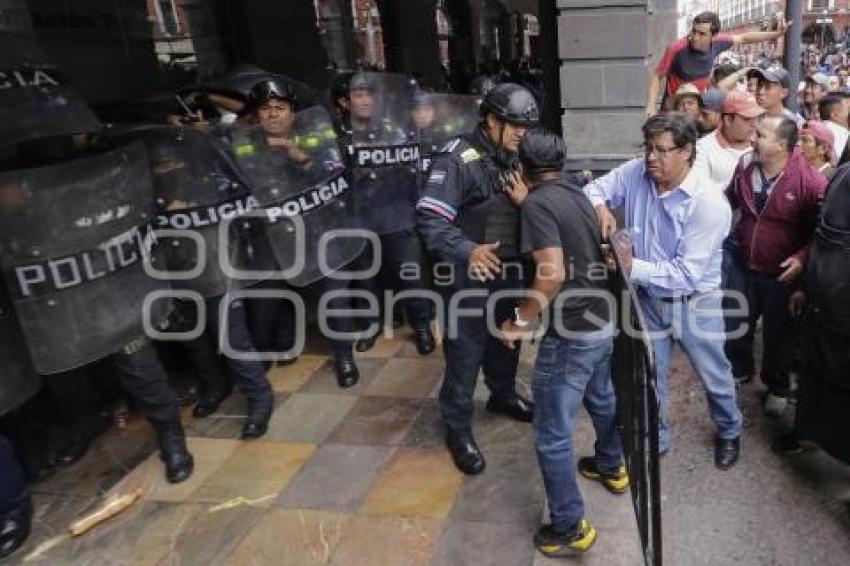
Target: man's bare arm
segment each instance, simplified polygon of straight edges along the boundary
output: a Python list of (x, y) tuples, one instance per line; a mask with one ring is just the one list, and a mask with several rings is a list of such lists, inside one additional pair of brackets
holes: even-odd
[(650, 76), (647, 89), (646, 106), (646, 113), (649, 118), (657, 113), (656, 104), (661, 85), (661, 78), (654, 70)]

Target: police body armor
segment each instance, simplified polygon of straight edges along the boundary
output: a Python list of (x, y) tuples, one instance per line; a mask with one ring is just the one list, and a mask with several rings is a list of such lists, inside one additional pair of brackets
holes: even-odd
[(238, 128), (231, 132), (231, 149), (237, 162), (249, 181), (263, 213), (263, 220), (270, 245), (280, 269), (278, 276), (297, 288), (306, 286), (344, 267), (359, 255), (365, 245), (365, 240), (343, 235), (334, 236), (334, 232), (354, 229), (352, 182), (339, 153), (339, 143), (329, 115), (324, 108), (316, 106), (297, 113), (290, 132), (284, 135), (267, 133), (261, 126)]
[(517, 167), (517, 159), (504, 156), (498, 156), (475, 139), (482, 134), (477, 130), (473, 134), (458, 139), (456, 147), (451, 143), (445, 148), (459, 154), (461, 159), (470, 167), (474, 167), (478, 193), (469, 205), (462, 208), (457, 222), (462, 231), (473, 243), (501, 243), (496, 253), (503, 259), (509, 260), (519, 258), (519, 210), (510, 200), (506, 191), (508, 176)]
[(367, 129), (358, 129), (356, 117), (342, 127), (341, 144), (347, 156), (354, 184), (354, 210), (359, 226), (381, 235), (412, 229), (415, 217), (414, 208), (418, 195), (419, 142), (415, 133), (404, 129), (412, 100), (413, 84), (406, 76), (386, 73), (359, 73), (351, 79), (351, 93), (361, 89), (371, 94), (373, 100)]
[[(268, 246), (261, 222), (247, 215), (259, 207), (243, 175), (231, 158), (221, 140), (212, 134), (190, 128), (178, 128), (154, 126), (130, 132), (145, 143), (151, 158), (151, 169), (157, 206), (156, 224), (164, 251), (169, 272), (180, 277), (172, 282), (174, 287), (198, 292), (205, 298), (218, 296), (230, 291), (240, 289), (268, 276), (276, 266), (267, 252)], [(203, 262), (203, 268), (198, 275), (184, 279), (182, 275), (197, 269), (199, 262)], [(190, 233), (204, 242), (202, 251)]]
[(0, 11), (14, 16), (5, 21), (0, 36), (0, 131), (0, 145), (10, 144), (52, 136), (100, 131), (101, 124), (76, 90), (69, 86), (65, 77), (47, 57), (36, 39), (25, 3), (5, 0), (0, 3)]
[[(52, 374), (75, 368), (111, 354), (143, 335), (143, 306), (149, 293), (169, 288), (168, 283), (146, 275), (149, 268), (163, 269), (153, 237), (154, 202), (146, 152), (142, 144), (135, 142), (106, 152), (45, 166), (0, 173), (0, 260), (5, 281), (36, 370), (42, 374)], [(170, 307), (167, 299), (151, 302), (147, 319), (155, 326), (163, 321)]]

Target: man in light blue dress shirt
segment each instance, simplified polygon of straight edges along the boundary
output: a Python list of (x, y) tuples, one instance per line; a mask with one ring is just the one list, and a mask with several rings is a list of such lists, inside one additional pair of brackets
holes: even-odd
[(671, 432), (668, 417), (668, 392), (667, 379), (673, 343), (678, 342), (688, 356), (705, 389), (711, 416), (718, 430), (715, 446), (715, 465), (721, 469), (730, 469), (738, 460), (742, 427), (742, 416), (737, 404), (731, 366), (724, 352), (725, 337), (720, 292), (722, 244), (730, 229), (731, 210), (721, 187), (691, 169), (695, 156), (696, 132), (681, 113), (667, 113), (651, 117), (644, 126), (645, 156), (628, 162), (586, 186), (584, 190), (596, 209), (605, 238), (612, 235), (616, 224), (608, 208), (622, 208), (627, 232), (619, 232), (611, 238), (623, 258), (627, 277), (637, 286), (639, 300), (652, 340), (657, 372), (657, 385), (661, 412), (659, 448), (662, 455), (670, 448)]

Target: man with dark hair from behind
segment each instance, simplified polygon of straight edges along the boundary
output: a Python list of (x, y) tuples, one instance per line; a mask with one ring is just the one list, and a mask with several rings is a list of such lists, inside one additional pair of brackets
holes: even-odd
[(734, 35), (720, 34), (720, 18), (714, 12), (703, 12), (694, 17), (690, 33), (669, 45), (655, 70), (651, 74), (647, 90), (646, 105), (646, 112), (649, 117), (656, 113), (656, 104), (661, 85), (661, 80), (666, 79), (665, 93), (662, 102), (662, 108), (668, 97), (673, 96), (684, 83), (694, 83), (702, 93), (710, 87), (710, 78), (715, 58), (721, 53), (736, 45), (773, 40), (783, 36), (788, 26), (784, 20), (780, 20), (776, 31), (758, 32), (750, 32)]
[(551, 523), (540, 528), (534, 538), (536, 547), (546, 556), (559, 557), (576, 555), (587, 551), (596, 539), (596, 531), (584, 517), (583, 501), (577, 485), (572, 436), (579, 409), (583, 402), (592, 419), (597, 438), (594, 455), (578, 460), (578, 472), (586, 478), (599, 482), (614, 494), (624, 494), (629, 484), (616, 424), (616, 401), (611, 380), (614, 304), (607, 299), (607, 270), (602, 257), (597, 219), (590, 203), (580, 189), (567, 183), (561, 175), (567, 150), (562, 139), (551, 133), (533, 132), (525, 136), (519, 146), (521, 175), (513, 183), (526, 185), (530, 191), (521, 208), (522, 251), (533, 258), (536, 268), (531, 291), (516, 310), (513, 319), (503, 322), (504, 342), (511, 349), (533, 321), (558, 297), (550, 311), (551, 319), (538, 351), (532, 384), (535, 399), (534, 438), (550, 509)]
[(848, 110), (849, 106), (846, 98), (842, 96), (833, 94), (829, 94), (821, 99), (819, 103), (819, 115), (825, 126), (832, 132), (834, 139), (834, 144), (833, 148), (837, 156), (841, 156), (844, 152), (850, 132), (848, 129)]
[[(826, 183), (825, 177), (807, 163), (797, 146), (798, 132), (795, 122), (786, 116), (765, 116), (758, 125), (752, 158), (742, 159), (726, 192), (732, 208), (740, 211), (741, 217), (735, 228), (738, 256), (732, 268), (739, 273), (729, 281), (740, 281), (742, 286), (738, 290), (748, 298), (749, 315), (738, 320), (749, 325), (747, 332), (743, 337), (726, 341), (726, 350), (737, 381), (746, 381), (755, 371), (753, 344), (756, 322), (762, 317), (764, 342), (760, 378), (768, 389), (763, 408), (768, 415), (779, 416), (784, 412), (793, 393), (789, 373), (794, 351), (794, 322), (787, 308), (789, 298), (806, 261)], [(727, 328), (734, 329), (736, 320), (727, 317)]]

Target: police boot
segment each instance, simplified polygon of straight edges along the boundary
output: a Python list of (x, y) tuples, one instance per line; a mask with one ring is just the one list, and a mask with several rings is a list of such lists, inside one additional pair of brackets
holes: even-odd
[(358, 339), (355, 343), (355, 348), (357, 352), (365, 352), (371, 350), (374, 346), (379, 338), (380, 332), (377, 332), (370, 336)]
[(167, 481), (174, 484), (185, 481), (192, 475), (194, 467), (194, 460), (187, 447), (185, 433), (178, 416), (165, 421), (151, 421), (157, 433), (160, 450), (160, 457), (165, 466), (165, 473)]
[(486, 404), (486, 409), (492, 413), (501, 414), (517, 421), (529, 423), (533, 421), (533, 403), (525, 399), (515, 392), (511, 395), (507, 396), (491, 396)]
[(484, 458), (473, 437), (471, 432), (463, 432), (450, 430), (447, 435), (446, 442), (447, 447), (457, 468), (465, 474), (470, 475), (478, 475), (484, 471), (486, 464)]
[(32, 514), (31, 498), (27, 497), (25, 502), (17, 508), (0, 515), (0, 560), (12, 554), (22, 546), (28, 537), (30, 533)]
[(224, 390), (219, 392), (204, 392), (200, 397), (192, 412), (193, 416), (197, 418), (204, 418), (216, 412), (223, 401), (227, 399), (232, 394), (232, 385), (228, 385)]
[(65, 438), (57, 450), (54, 461), (57, 466), (68, 466), (80, 460), (87, 452), (92, 441), (109, 429), (113, 422), (112, 415), (107, 411), (100, 411), (95, 416), (88, 418)]
[(359, 371), (355, 362), (352, 351), (348, 351), (343, 353), (337, 353), (335, 361), (335, 369), (336, 369), (338, 385), (343, 388), (353, 387), (359, 380)]
[(414, 329), (415, 341), (417, 350), (420, 355), (427, 355), (433, 352), (436, 346), (435, 340), (430, 327), (430, 325), (426, 325), (418, 327)]
[(268, 424), (274, 409), (274, 398), (273, 393), (270, 389), (267, 395), (255, 400), (249, 400), (248, 405), (248, 416), (241, 434), (241, 439), (250, 439), (262, 437), (268, 431)]

